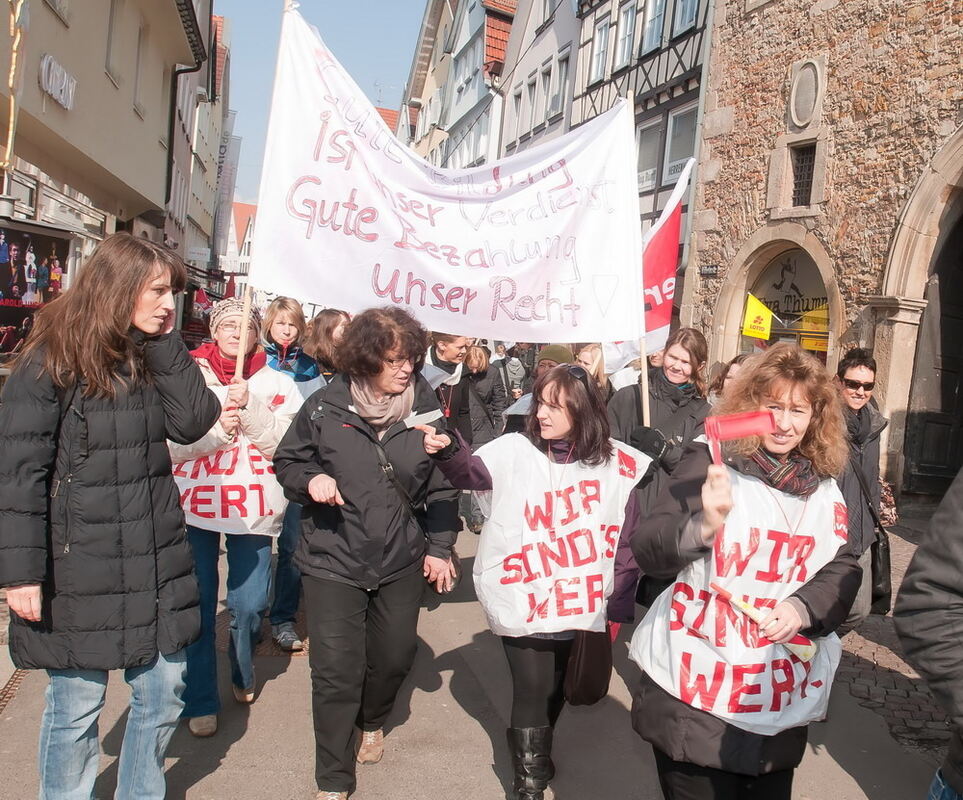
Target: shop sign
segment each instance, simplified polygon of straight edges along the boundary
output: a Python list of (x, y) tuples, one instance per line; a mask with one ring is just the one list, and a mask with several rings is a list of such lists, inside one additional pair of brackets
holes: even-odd
[(71, 75), (49, 54), (44, 54), (41, 59), (39, 75), (40, 86), (43, 91), (50, 96), (66, 110), (73, 110), (74, 100), (77, 83), (76, 79)]
[(808, 313), (828, 307), (827, 293), (817, 266), (810, 255), (801, 249), (792, 249), (781, 254), (768, 265), (753, 286), (752, 291), (767, 307), (788, 324), (798, 320)]

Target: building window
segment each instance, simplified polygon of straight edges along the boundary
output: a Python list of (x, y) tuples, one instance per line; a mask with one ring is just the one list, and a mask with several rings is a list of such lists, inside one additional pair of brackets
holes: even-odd
[(556, 84), (550, 107), (550, 116), (560, 113), (563, 109), (563, 104), (567, 89), (569, 64), (569, 56), (567, 55), (558, 58), (558, 66), (556, 74)]
[(115, 84), (118, 84), (117, 77), (118, 74), (114, 51), (117, 44), (117, 33), (118, 19), (120, 10), (121, 0), (110, 0), (108, 16), (107, 31), (107, 43), (106, 50), (105, 69), (108, 75)]
[(631, 59), (633, 51), (633, 43), (636, 21), (636, 11), (635, 0), (622, 6), (619, 12), (619, 30), (616, 55), (615, 69), (619, 69), (628, 65)]
[(139, 116), (144, 117), (145, 113), (142, 97), (144, 65), (148, 40), (148, 27), (142, 22), (138, 30), (135, 67), (133, 99), (133, 103), (134, 109)]
[(542, 0), (542, 22), (545, 23), (549, 22), (554, 12), (555, 4), (555, 0)]
[(540, 119), (548, 119), (551, 100), (552, 74), (552, 69), (550, 65), (542, 69), (541, 76), (541, 96), (542, 106), (540, 115)]
[(651, 191), (656, 187), (658, 166), (661, 153), (660, 143), (661, 135), (661, 128), (658, 122), (639, 129), (638, 134), (638, 168), (637, 172), (639, 192)]
[(792, 207), (811, 206), (814, 170), (816, 151), (816, 146), (814, 142), (797, 145), (790, 148), (791, 161), (793, 178), (792, 197)]
[(593, 46), (589, 84), (602, 80), (605, 74), (608, 58), (609, 19), (607, 18), (596, 24), (594, 30)]
[(698, 8), (699, 4), (699, 0), (676, 0), (673, 27), (673, 36), (677, 36), (695, 25)]
[(665, 0), (647, 0), (641, 49), (641, 53), (646, 53), (656, 49), (661, 46), (665, 12)]
[(520, 88), (514, 93), (513, 98), (514, 122), (515, 125), (513, 138), (517, 140), (522, 132), (522, 92)]
[(527, 94), (529, 113), (528, 126), (526, 130), (531, 131), (534, 127), (536, 123), (536, 108), (537, 104), (536, 81), (533, 77), (527, 85)]
[(675, 183), (685, 164), (694, 152), (697, 109), (696, 105), (692, 105), (683, 109), (670, 113), (669, 119), (663, 184)]

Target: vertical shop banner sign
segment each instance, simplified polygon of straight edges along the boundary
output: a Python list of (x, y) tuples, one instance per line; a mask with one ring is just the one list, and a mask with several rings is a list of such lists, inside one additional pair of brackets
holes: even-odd
[(437, 169), (400, 143), (312, 28), (294, 9), (284, 16), (252, 251), (251, 284), (256, 288), (354, 312), (373, 306), (404, 306), (431, 329), (489, 338), (550, 342), (637, 339), (642, 330), (641, 242), (631, 108), (624, 102), (565, 136), (510, 157), (475, 168)]

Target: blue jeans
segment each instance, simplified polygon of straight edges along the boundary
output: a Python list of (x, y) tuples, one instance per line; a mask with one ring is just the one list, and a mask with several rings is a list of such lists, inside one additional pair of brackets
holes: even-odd
[[(42, 717), (38, 758), (40, 777), (40, 800), (91, 800), (98, 771), (99, 758), (98, 719), (103, 706), (109, 672), (100, 670), (69, 669), (65, 670), (47, 670), (50, 680), (45, 694), (46, 706)], [(185, 687), (186, 653), (183, 649), (171, 655), (159, 655), (149, 664), (124, 670), (124, 678), (131, 689), (130, 707), (118, 765), (118, 779), (115, 800), (161, 800), (165, 797), (164, 756), (183, 707), (182, 695)]]
[(300, 537), (301, 505), (296, 503), (290, 503), (285, 514), (280, 535), (277, 541), (277, 559), (274, 578), (274, 598), (270, 613), (270, 621), (273, 626), (294, 621), (298, 608), (301, 589), (301, 578), (300, 571), (294, 563), (293, 558)]
[[(228, 572), (227, 585), (227, 604), (231, 617), (229, 652), (232, 682), (241, 690), (254, 687), (253, 651), (260, 639), (261, 621), (268, 607), (270, 580), (272, 538), (265, 535), (226, 535)], [(219, 582), (218, 566), (221, 534), (187, 525), (188, 539), (193, 552), (200, 593), (201, 637), (187, 648), (187, 688), (184, 694), (185, 707), (182, 716), (194, 717), (218, 713), (220, 705), (217, 683), (215, 628)]]
[(950, 786), (946, 783), (940, 770), (937, 770), (927, 796), (927, 800), (963, 800), (963, 795), (959, 794)]

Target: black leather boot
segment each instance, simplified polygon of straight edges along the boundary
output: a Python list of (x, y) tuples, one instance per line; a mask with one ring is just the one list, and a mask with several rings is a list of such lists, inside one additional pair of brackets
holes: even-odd
[(550, 726), (529, 728), (507, 728), (507, 737), (513, 765), (514, 779), (514, 789), (513, 800), (544, 800), (544, 792), (549, 782), (555, 775), (554, 765), (551, 759), (551, 751), (553, 731)]

